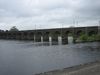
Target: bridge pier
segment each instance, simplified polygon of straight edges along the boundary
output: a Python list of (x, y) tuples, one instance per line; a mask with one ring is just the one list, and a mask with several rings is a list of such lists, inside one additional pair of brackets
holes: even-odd
[(52, 45), (58, 45), (58, 37), (56, 36), (52, 36)]
[(37, 34), (36, 32), (34, 39), (35, 37), (35, 42), (41, 42), (41, 37), (42, 35), (39, 31)]
[(44, 35), (43, 38), (43, 42), (49, 42), (49, 35)]
[(30, 32), (29, 35), (29, 40), (33, 40), (34, 42), (34, 32)]
[(43, 35), (43, 42), (49, 42), (49, 40), (50, 32), (44, 32)]
[(23, 31), (21, 34), (21, 40), (25, 40), (25, 37), (26, 35)]
[(61, 33), (59, 31), (56, 31), (52, 32), (52, 45), (58, 45), (59, 39), (59, 37)]
[(62, 31), (61, 35), (62, 39), (62, 43), (63, 45), (68, 44), (68, 34), (71, 32), (67, 31), (67, 32)]

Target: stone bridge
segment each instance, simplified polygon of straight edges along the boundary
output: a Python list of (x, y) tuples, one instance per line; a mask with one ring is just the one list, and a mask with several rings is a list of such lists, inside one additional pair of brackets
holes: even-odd
[(62, 28), (48, 29), (44, 29), (32, 30), (18, 31), (0, 31), (0, 39), (4, 39), (19, 40), (31, 40), (35, 42), (51, 42), (49, 41), (55, 42), (51, 44), (57, 43), (56, 44), (59, 42), (59, 38), (61, 42), (62, 40), (62, 44), (67, 44), (68, 42), (68, 36), (71, 36), (71, 34), (74, 38), (74, 40), (79, 37), (82, 33), (85, 34), (89, 35), (90, 36), (94, 34), (97, 34), (98, 32), (98, 26), (91, 26), (87, 27), (76, 27), (66, 28)]

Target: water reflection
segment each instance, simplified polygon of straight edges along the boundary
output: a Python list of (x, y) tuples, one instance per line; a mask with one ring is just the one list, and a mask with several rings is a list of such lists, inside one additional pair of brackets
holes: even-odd
[(92, 43), (75, 44), (63, 45), (56, 45), (50, 46), (48, 42), (42, 43), (44, 44), (39, 43), (35, 43), (27, 41), (10, 41), (0, 40), (0, 75), (31, 75), (37, 73), (48, 71), (54, 70), (56, 69), (60, 69), (72, 66), (77, 65), (84, 63), (91, 62), (91, 61), (100, 60), (100, 43), (96, 42)]

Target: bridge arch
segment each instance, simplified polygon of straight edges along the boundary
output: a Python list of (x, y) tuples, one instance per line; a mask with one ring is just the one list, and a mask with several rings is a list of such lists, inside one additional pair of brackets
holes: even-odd
[(35, 33), (35, 41), (37, 42), (41, 42), (41, 40), (42, 32), (39, 31)]
[(73, 34), (72, 31), (65, 31), (65, 35), (67, 35), (68, 36)]
[(37, 32), (37, 36), (38, 35), (42, 36), (42, 32)]
[(77, 38), (78, 37), (82, 35), (83, 34), (85, 33), (81, 30), (78, 30), (76, 33)]
[(49, 35), (52, 34), (48, 31), (44, 33), (47, 35)]
[(58, 36), (62, 33), (59, 31), (55, 31), (55, 33), (54, 34)]

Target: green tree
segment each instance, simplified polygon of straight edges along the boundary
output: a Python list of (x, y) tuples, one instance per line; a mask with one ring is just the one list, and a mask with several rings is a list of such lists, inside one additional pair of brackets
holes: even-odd
[(82, 41), (88, 41), (88, 35), (84, 34), (82, 35), (78, 38)]
[(15, 27), (17, 26), (15, 26), (11, 27), (12, 28), (8, 31), (20, 31)]

